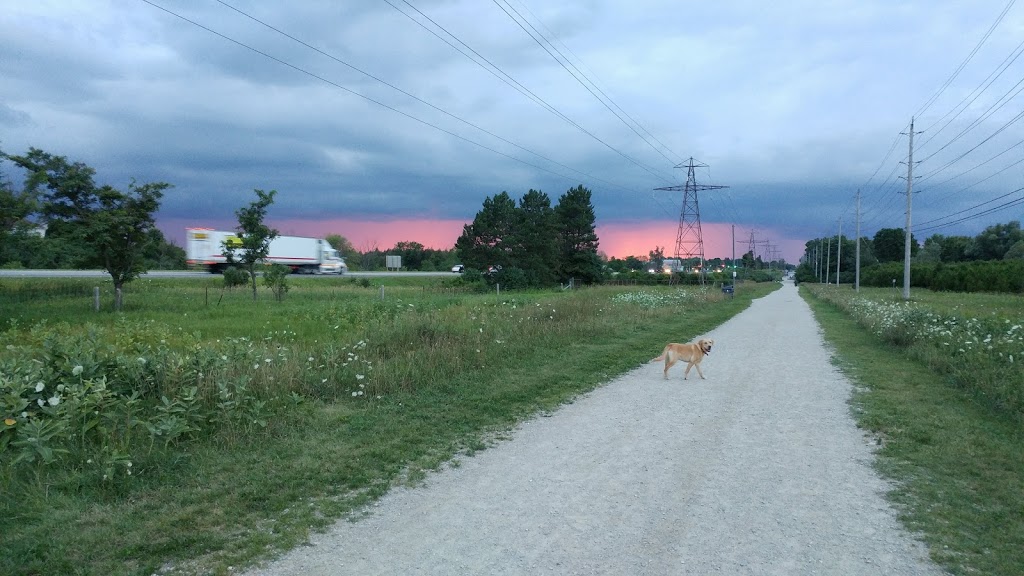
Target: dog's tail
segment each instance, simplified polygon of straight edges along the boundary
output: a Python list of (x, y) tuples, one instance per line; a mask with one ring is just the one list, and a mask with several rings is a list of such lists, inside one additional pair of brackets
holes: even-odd
[(663, 350), (662, 354), (659, 356), (650, 360), (651, 363), (665, 360), (667, 354), (669, 350), (670, 345), (666, 345), (666, 346)]

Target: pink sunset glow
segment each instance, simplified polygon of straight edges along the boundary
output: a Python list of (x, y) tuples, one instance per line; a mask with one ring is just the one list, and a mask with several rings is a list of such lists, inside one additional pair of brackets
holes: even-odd
[[(416, 241), (426, 248), (445, 250), (451, 249), (468, 221), (454, 220), (400, 219), (386, 221), (374, 221), (339, 219), (322, 220), (268, 219), (268, 223), (284, 235), (323, 237), (330, 234), (339, 234), (348, 239), (356, 250), (364, 252), (376, 249), (386, 250), (403, 241)], [(678, 223), (669, 221), (651, 221), (647, 222), (613, 222), (597, 225), (596, 231), (600, 241), (599, 250), (610, 257), (623, 258), (629, 256), (646, 257), (656, 247), (661, 247), (667, 257), (674, 254)], [(731, 258), (732, 228), (730, 224), (702, 223), (701, 230), (706, 258)], [(204, 227), (232, 230), (236, 225), (235, 221), (162, 219), (158, 223), (167, 237), (179, 245), (184, 244), (184, 231), (186, 227)], [(796, 263), (803, 250), (803, 241), (783, 239), (773, 241), (787, 262)], [(736, 257), (740, 256), (748, 250), (749, 232), (747, 237), (736, 236)]]

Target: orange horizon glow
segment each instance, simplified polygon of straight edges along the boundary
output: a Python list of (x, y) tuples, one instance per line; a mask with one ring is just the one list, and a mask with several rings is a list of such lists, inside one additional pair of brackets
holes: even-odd
[[(347, 239), (355, 249), (361, 252), (390, 249), (400, 242), (414, 241), (430, 249), (451, 250), (469, 220), (443, 219), (398, 219), (387, 221), (373, 221), (342, 219), (315, 220), (295, 219), (268, 219), (267, 223), (284, 235), (324, 237), (330, 234), (339, 234)], [(658, 246), (668, 258), (674, 255), (678, 223), (667, 221), (613, 222), (596, 225), (596, 232), (599, 238), (599, 251), (607, 256), (621, 259), (630, 256), (645, 258)], [(717, 223), (702, 223), (701, 228), (705, 258), (732, 258), (732, 225)], [(159, 225), (169, 239), (177, 241), (181, 245), (184, 241), (184, 230), (188, 227), (206, 227), (231, 230), (238, 224), (232, 221), (199, 221), (179, 219), (161, 219)], [(781, 239), (773, 241), (787, 262), (796, 263), (804, 249), (804, 240)], [(736, 258), (748, 251), (748, 238), (737, 237), (735, 248)]]

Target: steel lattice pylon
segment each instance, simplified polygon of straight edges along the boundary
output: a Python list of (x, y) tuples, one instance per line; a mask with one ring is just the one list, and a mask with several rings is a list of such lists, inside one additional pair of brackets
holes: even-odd
[(704, 255), (697, 190), (706, 190), (728, 188), (728, 186), (714, 185), (698, 185), (695, 180), (695, 167), (707, 167), (707, 164), (696, 163), (692, 157), (684, 164), (678, 164), (675, 168), (687, 167), (687, 180), (684, 186), (658, 187), (654, 190), (683, 191), (683, 201), (680, 213), (674, 257), (682, 262), (688, 259), (699, 258), (702, 283), (704, 276)]

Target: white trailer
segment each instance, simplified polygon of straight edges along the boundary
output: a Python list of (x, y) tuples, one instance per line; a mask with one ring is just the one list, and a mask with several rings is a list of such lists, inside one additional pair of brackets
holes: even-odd
[[(269, 264), (280, 264), (288, 266), (295, 273), (318, 274), (342, 274), (347, 272), (347, 266), (339, 254), (326, 240), (315, 238), (288, 236), (279, 236), (270, 242), (268, 257), (263, 261)], [(212, 273), (221, 273), (229, 264), (223, 248), (225, 243), (240, 246), (241, 242), (236, 233), (232, 231), (224, 231), (207, 228), (186, 228), (186, 250), (187, 262), (190, 267), (204, 268)]]

